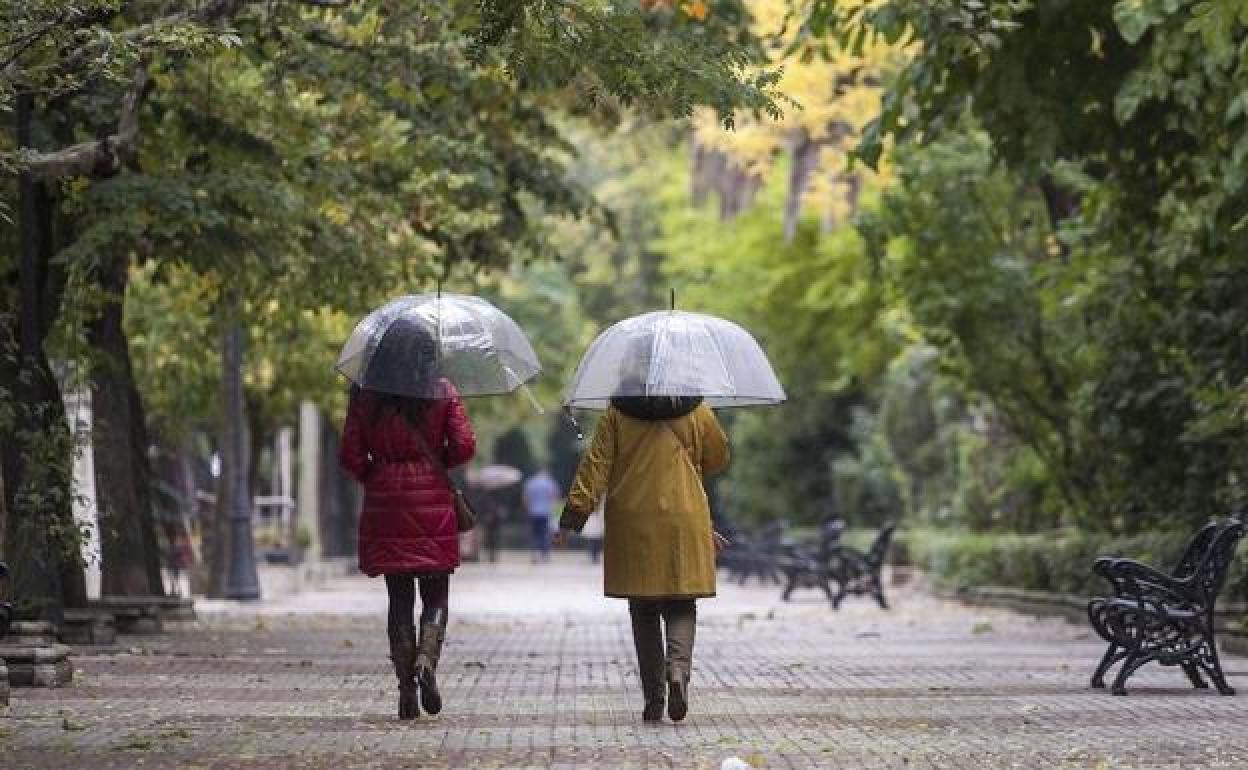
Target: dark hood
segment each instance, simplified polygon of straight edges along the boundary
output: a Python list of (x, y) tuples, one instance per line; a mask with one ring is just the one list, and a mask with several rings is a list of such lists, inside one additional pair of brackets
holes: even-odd
[(702, 402), (703, 398), (694, 396), (620, 396), (611, 399), (611, 405), (624, 414), (635, 419), (648, 420), (666, 420), (685, 416), (695, 410)]

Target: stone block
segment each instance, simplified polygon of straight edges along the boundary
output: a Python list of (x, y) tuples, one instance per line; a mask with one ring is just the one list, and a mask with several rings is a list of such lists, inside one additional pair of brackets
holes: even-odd
[(59, 637), (62, 643), (84, 645), (110, 645), (116, 643), (116, 628), (114, 616), (110, 613), (101, 610), (65, 609)]
[(123, 633), (159, 633), (162, 629), (162, 621), (194, 621), (195, 617), (193, 600), (185, 597), (143, 596), (106, 596), (92, 602), (92, 607), (112, 613), (116, 616), (117, 630)]
[(0, 644), (0, 660), (3, 660), (8, 672), (8, 682), (11, 687), (59, 687), (72, 681), (73, 668), (69, 657), (70, 647), (56, 643), (24, 644), (11, 642), (7, 640)]
[(52, 644), (56, 644), (56, 628), (52, 623), (45, 621), (16, 621), (11, 624), (8, 632), (1, 642), (10, 645), (23, 645), (34, 646)]
[(163, 629), (158, 611), (149, 607), (133, 607), (131, 608), (120, 608), (115, 611), (115, 621), (116, 629), (119, 633), (130, 634), (159, 634)]
[(196, 617), (193, 599), (186, 597), (164, 597), (158, 605), (161, 618), (168, 621), (195, 621)]

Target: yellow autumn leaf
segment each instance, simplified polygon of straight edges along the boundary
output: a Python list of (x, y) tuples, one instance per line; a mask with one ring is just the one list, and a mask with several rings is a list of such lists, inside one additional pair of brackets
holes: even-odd
[(322, 214), (326, 220), (336, 225), (341, 226), (345, 225), (349, 220), (349, 214), (347, 210), (338, 204), (332, 203), (327, 203), (322, 206)]
[(705, 20), (709, 13), (709, 5), (703, 0), (691, 0), (693, 1), (684, 3), (680, 6), (682, 11), (689, 17), (700, 22)]

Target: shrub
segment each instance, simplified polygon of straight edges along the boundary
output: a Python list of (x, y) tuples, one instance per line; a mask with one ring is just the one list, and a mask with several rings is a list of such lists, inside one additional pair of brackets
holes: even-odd
[[(927, 529), (899, 531), (900, 545), (909, 560), (939, 583), (950, 588), (996, 586), (1079, 595), (1102, 594), (1106, 588), (1103, 580), (1091, 571), (1092, 564), (1099, 556), (1126, 556), (1169, 572), (1194, 533), (1185, 531), (1156, 532), (1125, 536), (1064, 530), (1038, 534), (970, 534)], [(1223, 600), (1248, 601), (1248, 567), (1242, 557), (1235, 560), (1223, 595)]]

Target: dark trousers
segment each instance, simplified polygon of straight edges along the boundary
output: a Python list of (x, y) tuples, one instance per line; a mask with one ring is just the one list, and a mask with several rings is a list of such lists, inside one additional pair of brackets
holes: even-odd
[(422, 576), (418, 577), (411, 574), (384, 575), (389, 598), (388, 629), (409, 628), (414, 626), (414, 609), (416, 586), (419, 582), (419, 593), (422, 601), (421, 623), (432, 620), (436, 611), (441, 609), (443, 619), (448, 608), (449, 594), (449, 575)]
[(497, 519), (491, 519), (486, 524), (484, 528), (484, 545), (489, 563), (497, 562), (500, 536), (502, 522)]
[(531, 530), (530, 534), (531, 546), (534, 555), (540, 555), (544, 558), (548, 557), (550, 549), (550, 538), (549, 525), (550, 517), (546, 515), (529, 515)]
[(696, 629), (696, 604), (694, 599), (629, 599), (629, 608), (640, 677), (646, 703), (665, 701), (665, 683), (670, 680), (689, 681), (692, 668), (692, 658)]

